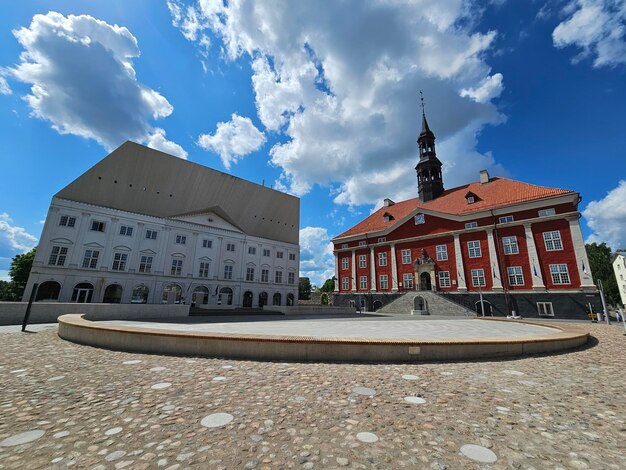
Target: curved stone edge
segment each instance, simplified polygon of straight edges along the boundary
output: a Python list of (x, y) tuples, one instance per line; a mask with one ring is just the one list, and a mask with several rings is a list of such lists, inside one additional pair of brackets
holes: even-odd
[(316, 337), (306, 336), (278, 336), (177, 331), (166, 331), (155, 329), (114, 325), (104, 325), (84, 319), (82, 315), (73, 314), (60, 316), (58, 334), (62, 339), (81, 344), (109, 349), (140, 353), (235, 358), (239, 359), (350, 362), (405, 362), (461, 360), (506, 357), (562, 351), (583, 345), (588, 341), (589, 333), (581, 327), (570, 325), (539, 324), (543, 326), (556, 329), (557, 333), (519, 337), (436, 340)]

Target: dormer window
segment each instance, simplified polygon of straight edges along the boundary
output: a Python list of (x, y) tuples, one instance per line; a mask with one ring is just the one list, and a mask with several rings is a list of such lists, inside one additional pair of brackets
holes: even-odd
[(475, 202), (475, 200), (474, 196), (468, 196), (467, 199), (468, 204), (471, 204)]
[(479, 199), (477, 195), (472, 192), (468, 192), (465, 196), (467, 203), (468, 204), (472, 204), (478, 201)]
[(385, 212), (383, 216), (385, 222), (391, 222), (389, 221), (394, 220), (394, 217), (390, 214), (391, 213)]

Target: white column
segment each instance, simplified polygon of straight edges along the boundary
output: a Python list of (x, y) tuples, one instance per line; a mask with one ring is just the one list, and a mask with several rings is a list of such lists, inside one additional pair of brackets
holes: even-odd
[(339, 273), (339, 256), (337, 252), (334, 253), (335, 263), (335, 276), (334, 287), (334, 291), (337, 292), (339, 291), (340, 282)]
[(144, 236), (144, 229), (145, 223), (139, 222), (136, 227), (135, 232), (132, 249), (130, 256), (128, 267), (129, 267), (128, 272), (131, 273), (139, 271), (139, 253), (142, 240)]
[(455, 233), (454, 238), (454, 244), (456, 265), (457, 274), (456, 272), (457, 284), (457, 290), (462, 291), (467, 291), (467, 288), (465, 279), (464, 266), (462, 257), (462, 253), (460, 244), (459, 235)]
[(355, 292), (357, 290), (356, 288), (357, 284), (356, 275), (356, 256), (354, 248), (352, 251), (351, 274), (351, 291)]
[(397, 276), (398, 278), (397, 270), (396, 255), (395, 248), (395, 244), (391, 244), (390, 249), (391, 247), (391, 254), (392, 274), (391, 278), (392, 276), (391, 282), (392, 292), (397, 292), (398, 290), (398, 283)]
[(492, 279), (493, 287), (491, 288), (495, 291), (503, 290), (502, 280), (501, 277), (505, 274), (500, 270), (496, 248), (495, 243), (493, 235), (493, 229), (487, 229), (487, 236), (489, 256), (490, 268)]
[(532, 227), (530, 223), (524, 224), (526, 244), (527, 244), (528, 256), (532, 281), (532, 288), (535, 290), (545, 290), (545, 286), (538, 255), (532, 231)]
[(576, 259), (577, 267), (581, 284), (580, 288), (587, 289), (595, 289), (596, 287), (593, 281), (590, 267), (579, 223), (578, 217), (568, 219)]
[[(199, 232), (192, 232), (191, 253), (187, 268), (187, 277), (194, 277), (194, 273), (196, 272), (196, 267), (197, 257), (196, 253), (197, 251)], [(199, 264), (198, 267), (199, 269)]]
[(374, 247), (370, 247), (370, 278), (371, 276), (370, 285), (370, 291), (377, 292), (376, 266), (375, 264), (376, 260), (374, 251)]

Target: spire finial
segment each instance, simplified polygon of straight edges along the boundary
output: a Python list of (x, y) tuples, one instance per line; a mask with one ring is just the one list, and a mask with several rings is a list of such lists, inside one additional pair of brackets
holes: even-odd
[(424, 117), (425, 115), (425, 110), (424, 99), (423, 95), (422, 90), (419, 91), (420, 95), (420, 99), (421, 101), (422, 113)]

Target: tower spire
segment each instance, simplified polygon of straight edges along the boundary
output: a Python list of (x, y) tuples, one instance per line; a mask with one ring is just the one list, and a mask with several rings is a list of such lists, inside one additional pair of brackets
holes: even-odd
[(422, 127), (417, 141), (419, 148), (420, 159), (415, 169), (417, 173), (419, 198), (424, 202), (434, 199), (442, 194), (444, 190), (441, 170), (442, 164), (436, 156), (435, 145), (435, 135), (430, 129), (426, 120), (425, 111), (424, 99), (422, 91), (420, 89), (420, 97), (422, 112)]

